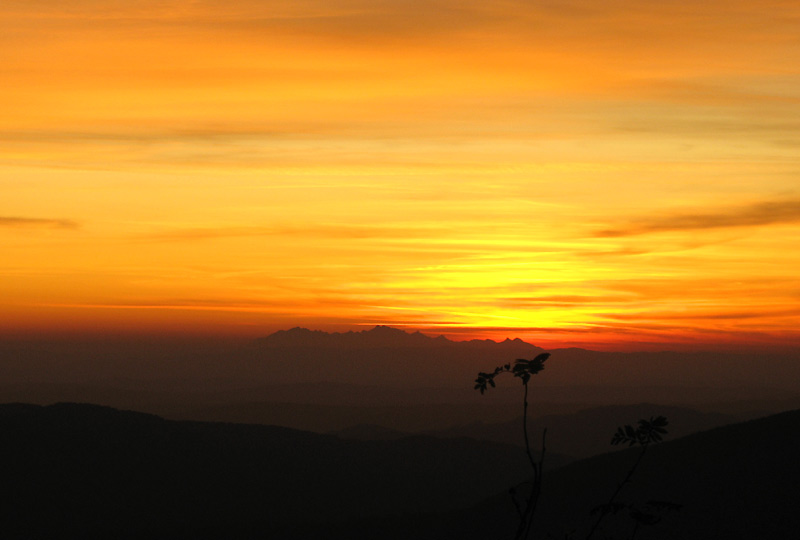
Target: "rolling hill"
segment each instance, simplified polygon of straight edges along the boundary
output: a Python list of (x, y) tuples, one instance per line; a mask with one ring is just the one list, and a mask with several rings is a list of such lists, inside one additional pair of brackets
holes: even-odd
[[(445, 440), (419, 436), (393, 441), (352, 441), (275, 426), (169, 421), (155, 416), (91, 405), (62, 403), (49, 406), (10, 404), (0, 406), (1, 459), (4, 466), (0, 514), (4, 538), (99, 537), (239, 537), (287, 534), (304, 525), (460, 508), (477, 502), (487, 494), (504, 489), (526, 472), (525, 456), (515, 447), (466, 439)], [(473, 474), (490, 462), (495, 466), (492, 475)]]
[[(4, 468), (0, 513), (5, 538), (298, 538), (475, 539), (509, 538), (517, 518), (506, 490), (528, 473), (523, 453), (515, 447), (466, 439), (441, 439), (419, 436), (387, 441), (355, 441), (272, 426), (170, 421), (151, 415), (82, 404), (31, 405), (9, 404), (0, 406), (1, 457)], [(664, 515), (662, 522), (637, 534), (637, 539), (788, 538), (799, 530), (800, 484), (800, 410), (704, 431), (652, 447), (630, 484), (623, 489), (620, 501), (640, 504), (649, 500), (672, 501), (683, 508)], [(635, 459), (636, 448), (577, 461), (547, 473), (537, 525), (540, 533), (560, 538), (569, 530), (586, 531), (593, 507), (605, 501)], [(632, 523), (624, 511), (606, 522), (605, 535), (630, 537)]]
[[(635, 539), (639, 540), (675, 538), (685, 540), (795, 538), (800, 527), (800, 460), (800, 409), (754, 420), (711, 429), (651, 447), (629, 484), (624, 487), (617, 502), (643, 507), (649, 501), (663, 501), (681, 506), (679, 510), (665, 511), (656, 525), (638, 529)], [(638, 449), (634, 448), (573, 462), (546, 475), (533, 538), (585, 538), (596, 516), (591, 510), (608, 500), (636, 459)], [(502, 493), (466, 511), (419, 516), (412, 522), (381, 523), (382, 531), (392, 531), (385, 538), (411, 540), (479, 540), (512, 538), (518, 517), (508, 494)], [(630, 538), (635, 526), (626, 507), (605, 521), (595, 538)], [(376, 524), (365, 525), (352, 530), (353, 537), (369, 537), (377, 532)]]

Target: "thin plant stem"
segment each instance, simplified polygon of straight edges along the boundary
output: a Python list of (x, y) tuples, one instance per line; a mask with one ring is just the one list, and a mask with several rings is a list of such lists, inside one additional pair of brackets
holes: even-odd
[(536, 476), (537, 470), (537, 465), (535, 460), (531, 452), (528, 431), (527, 426), (528, 396), (528, 386), (526, 382), (523, 386), (524, 386), (523, 418), (523, 430), (526, 448), (526, 452), (530, 463), (534, 471)]
[[(641, 450), (635, 463), (628, 472), (626, 476), (618, 485), (616, 489), (608, 501), (607, 506), (612, 505), (624, 486), (628, 483), (645, 455), (648, 444), (643, 444)], [(587, 536), (585, 540), (590, 540), (607, 514), (607, 512), (601, 512)]]
[(528, 387), (527, 382), (523, 384), (524, 388), (523, 405), (523, 432), (525, 441), (526, 451), (534, 475), (530, 494), (519, 524), (515, 538), (519, 540), (525, 540), (530, 537), (534, 517), (541, 489), (544, 457), (546, 449), (546, 428), (543, 432), (542, 437), (542, 449), (538, 463), (531, 452), (527, 418), (528, 406)]

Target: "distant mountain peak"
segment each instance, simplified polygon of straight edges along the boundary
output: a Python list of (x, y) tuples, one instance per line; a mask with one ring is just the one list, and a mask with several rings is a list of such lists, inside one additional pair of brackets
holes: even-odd
[(280, 330), (256, 341), (261, 345), (269, 347), (366, 349), (375, 348), (410, 348), (456, 346), (504, 347), (511, 346), (515, 347), (524, 346), (536, 348), (518, 338), (512, 339), (508, 338), (501, 342), (496, 342), (491, 339), (463, 341), (453, 341), (442, 335), (434, 337), (424, 334), (419, 331), (410, 332), (394, 327), (383, 325), (377, 325), (369, 329), (360, 331), (336, 332), (329, 333), (324, 331), (297, 327), (287, 330)]
[[(384, 335), (414, 335), (399, 329), (384, 325), (375, 325), (372, 329), (363, 331), (361, 333), (377, 334)], [(418, 331), (413, 334), (419, 334), (421, 335), (419, 331)]]
[(298, 327), (287, 330), (280, 330), (257, 341), (262, 345), (284, 347), (330, 347), (353, 348), (406, 347), (415, 347), (453, 343), (443, 336), (432, 338), (418, 331), (410, 333), (400, 329), (383, 325), (377, 325), (370, 329), (356, 332), (352, 331), (342, 333), (336, 332), (330, 333), (319, 330), (314, 330)]

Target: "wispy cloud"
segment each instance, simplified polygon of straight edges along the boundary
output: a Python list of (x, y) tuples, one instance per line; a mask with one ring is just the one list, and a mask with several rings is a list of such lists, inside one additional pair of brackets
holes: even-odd
[(0, 228), (36, 228), (59, 229), (76, 229), (80, 226), (78, 222), (66, 219), (56, 219), (34, 218), (11, 216), (0, 216)]
[(743, 207), (715, 212), (684, 213), (638, 220), (619, 227), (596, 231), (595, 236), (602, 237), (621, 237), (663, 232), (726, 228), (749, 227), (778, 224), (793, 223), (800, 223), (800, 200), (787, 200), (764, 202)]
[(395, 227), (359, 225), (333, 224), (329, 225), (322, 224), (318, 225), (286, 225), (264, 226), (222, 227), (214, 228), (208, 227), (180, 229), (172, 231), (167, 231), (144, 236), (146, 240), (166, 241), (189, 240), (204, 240), (222, 238), (268, 236), (297, 236), (350, 239), (384, 238), (427, 238), (434, 234), (443, 232), (444, 228), (424, 227)]

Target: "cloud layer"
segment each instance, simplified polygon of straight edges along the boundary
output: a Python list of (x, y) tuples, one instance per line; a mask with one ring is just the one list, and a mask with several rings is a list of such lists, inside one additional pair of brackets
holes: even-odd
[(34, 218), (11, 216), (0, 216), (0, 228), (37, 228), (60, 229), (75, 229), (79, 228), (79, 223), (75, 221), (66, 219), (54, 219)]
[(800, 200), (783, 200), (757, 203), (748, 206), (709, 213), (687, 213), (653, 217), (636, 221), (618, 228), (601, 230), (595, 234), (599, 237), (614, 237), (633, 236), (653, 233), (725, 228), (754, 227), (768, 225), (791, 223), (800, 223)]
[[(670, 332), (729, 336), (741, 331), (779, 337), (797, 332), (798, 251), (800, 144), (800, 4), (787, 0), (608, 0), (293, 0), (108, 1), (5, 0), (0, 15), (1, 58), (0, 229), (6, 233), (0, 265), (0, 327), (72, 325), (80, 306), (130, 306), (116, 323), (120, 328), (205, 325), (210, 331), (256, 333), (265, 325), (307, 321), (436, 324), (482, 329), (602, 333), (609, 340), (670, 339)], [(86, 327), (111, 322), (95, 308), (80, 319)], [(171, 309), (178, 297), (221, 310)]]

